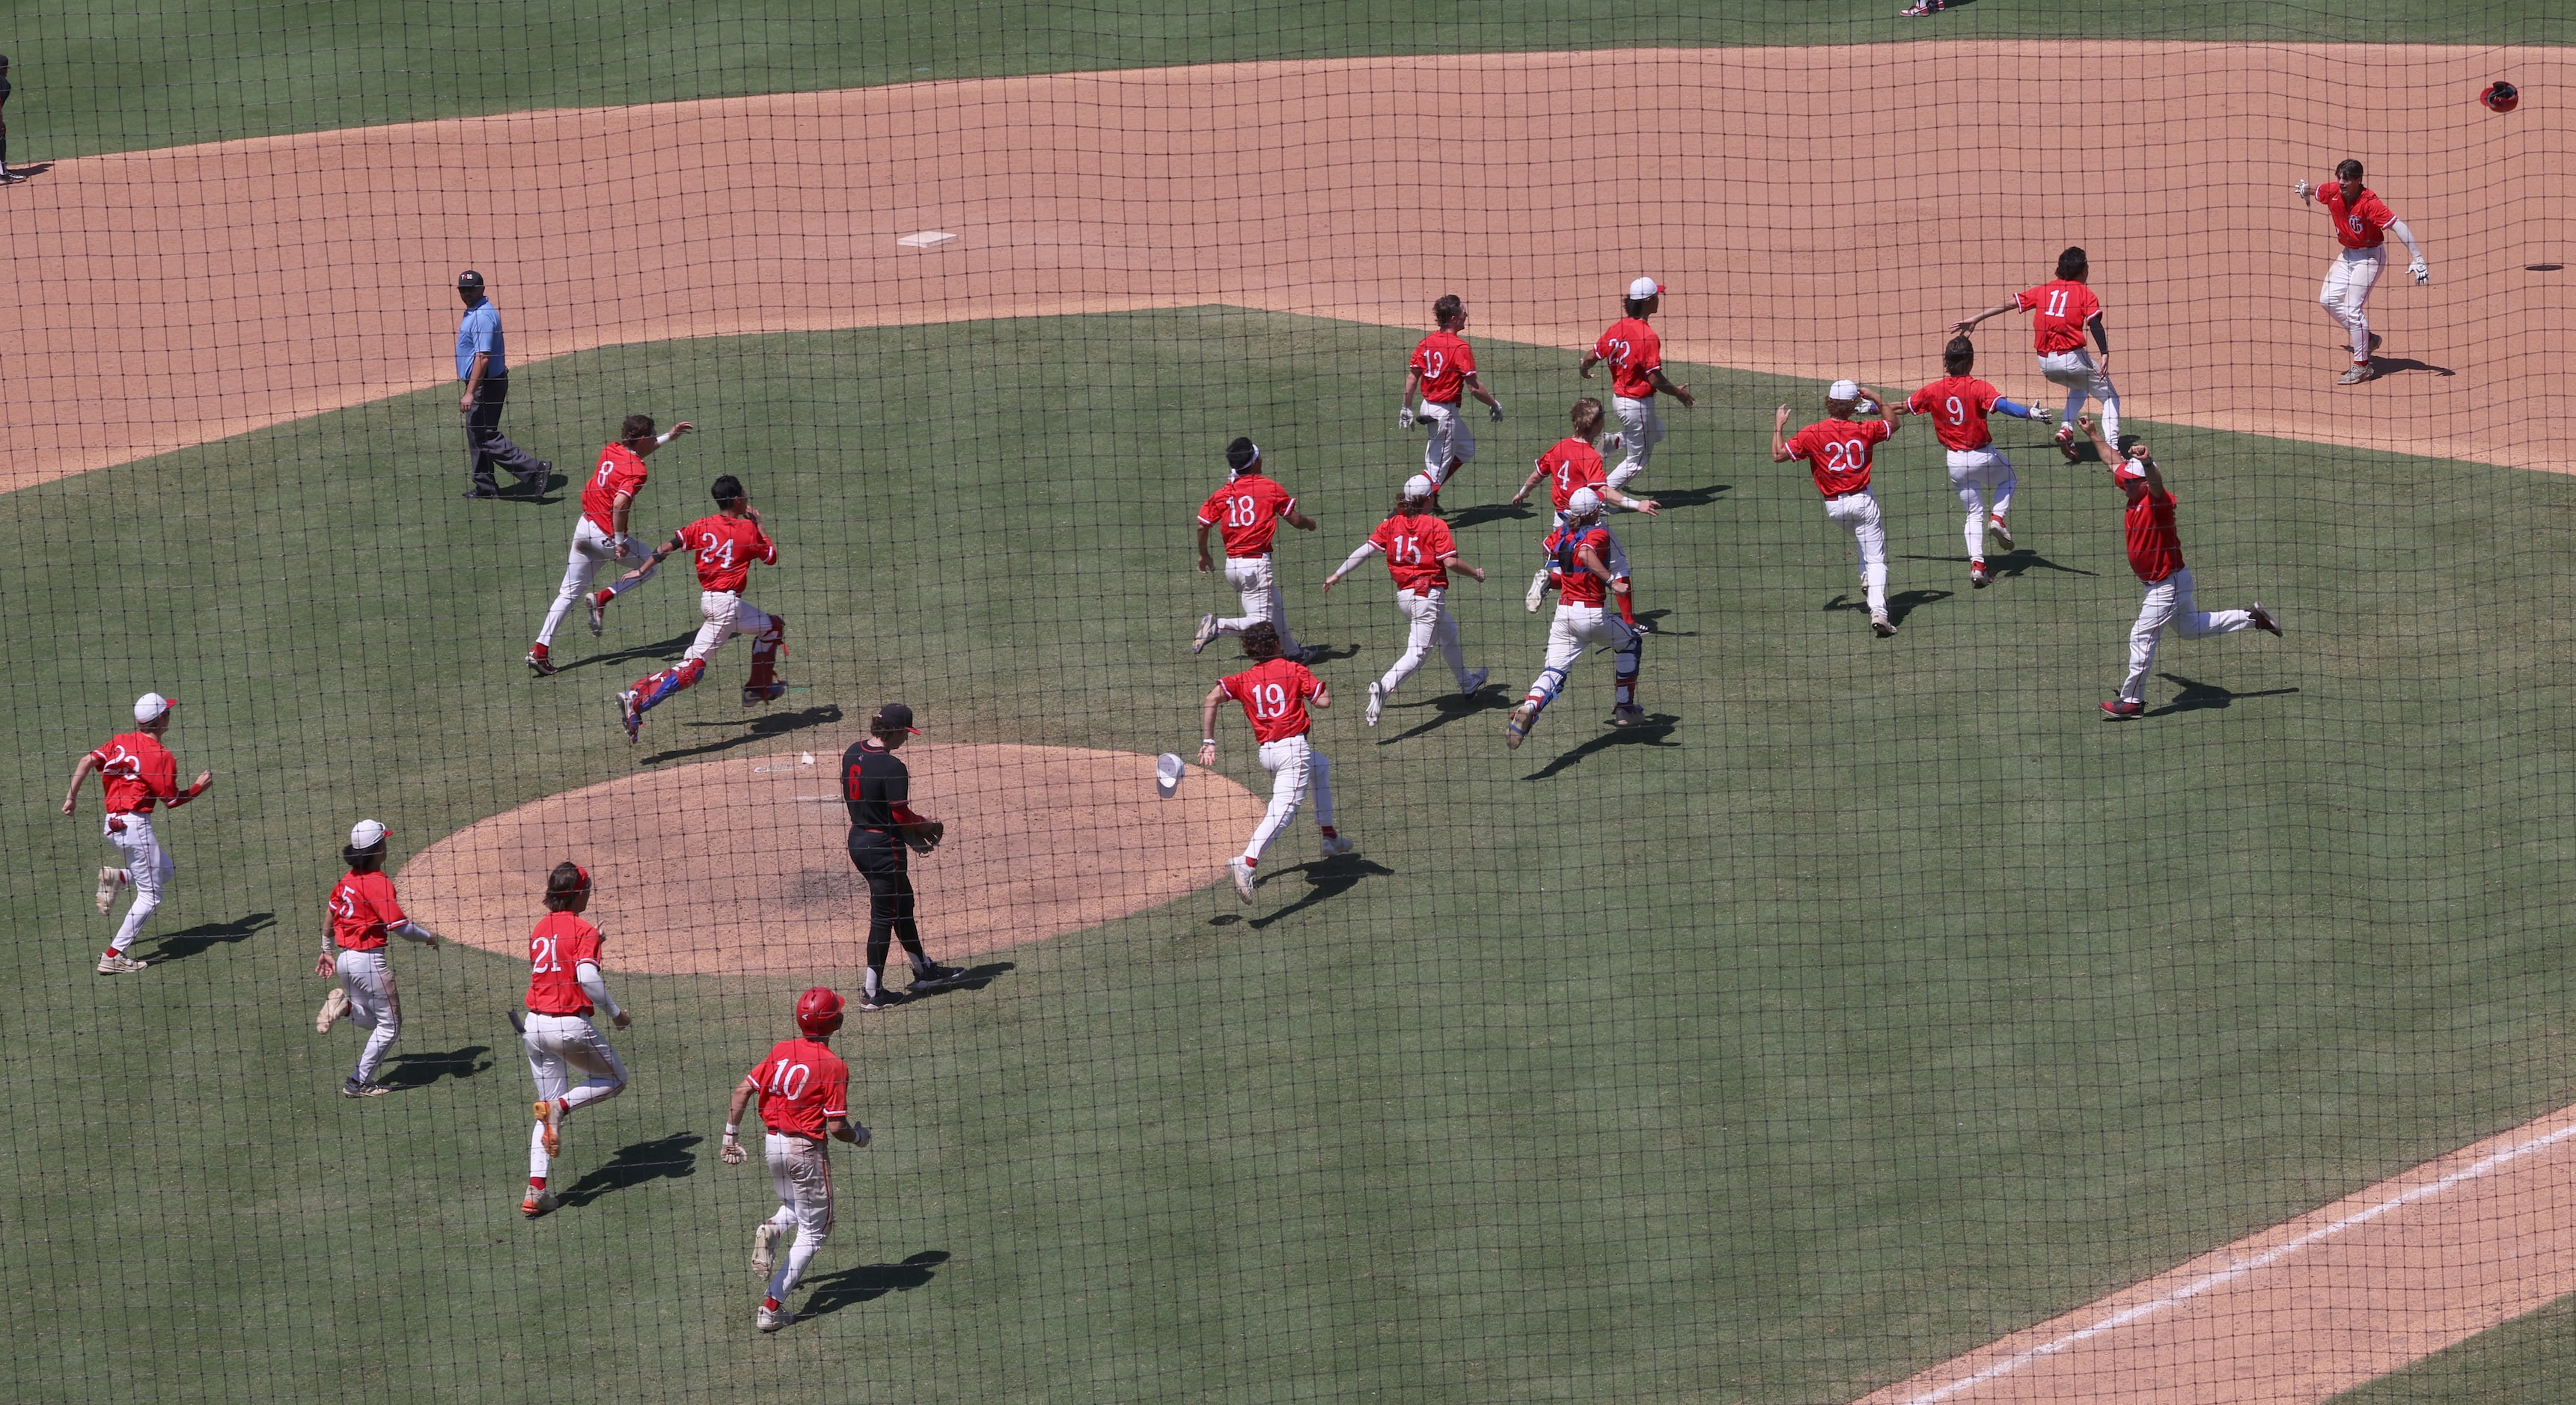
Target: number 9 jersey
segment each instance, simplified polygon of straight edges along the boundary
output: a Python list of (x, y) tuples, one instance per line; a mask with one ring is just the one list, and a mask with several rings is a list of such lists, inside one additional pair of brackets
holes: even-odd
[(1225, 692), (1241, 704), (1258, 742), (1265, 744), (1305, 735), (1311, 727), (1304, 700), (1317, 695), (1322, 686), (1314, 674), (1302, 664), (1276, 657), (1223, 680)]

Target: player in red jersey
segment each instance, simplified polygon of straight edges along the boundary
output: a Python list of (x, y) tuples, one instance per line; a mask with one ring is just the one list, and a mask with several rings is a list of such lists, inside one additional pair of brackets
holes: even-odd
[(401, 1017), (398, 989), (386, 951), (389, 937), (398, 936), (436, 950), (441, 939), (403, 914), (392, 880), (383, 873), (389, 829), (371, 818), (354, 825), (342, 856), (349, 869), (329, 894), (327, 925), (315, 975), (339, 980), (316, 1017), (316, 1031), (326, 1034), (343, 1013), (368, 1036), (352, 1074), (341, 1084), (341, 1095), (352, 1098), (379, 1096), (390, 1090), (373, 1075), (400, 1031)]
[(1238, 437), (1228, 445), (1229, 481), (1206, 499), (1196, 518), (1197, 571), (1206, 575), (1214, 569), (1207, 539), (1211, 528), (1220, 528), (1226, 556), (1225, 579), (1239, 593), (1243, 614), (1235, 618), (1203, 613), (1192, 647), (1194, 655), (1219, 635), (1240, 635), (1258, 622), (1272, 625), (1285, 657), (1304, 661), (1311, 652), (1298, 646), (1284, 616), (1284, 601), (1272, 552), (1278, 522), (1284, 520), (1300, 530), (1315, 531), (1317, 523), (1298, 509), (1295, 497), (1261, 471), (1262, 452), (1249, 437)]
[(1587, 649), (1608, 649), (1614, 654), (1614, 707), (1610, 722), (1618, 727), (1644, 722), (1646, 714), (1636, 701), (1644, 637), (1619, 619), (1604, 614), (1605, 597), (1627, 591), (1627, 583), (1615, 575), (1607, 559), (1609, 533), (1598, 525), (1603, 506), (1597, 490), (1588, 487), (1577, 490), (1568, 501), (1566, 526), (1552, 539), (1559, 604), (1552, 622), (1545, 663), (1520, 704), (1511, 711), (1506, 724), (1506, 746), (1517, 750), (1538, 718), (1564, 687), (1571, 667)]
[(1386, 701), (1437, 647), (1451, 671), (1460, 694), (1471, 697), (1485, 684), (1487, 669), (1467, 670), (1456, 619), (1444, 606), (1452, 569), (1481, 583), (1487, 574), (1461, 559), (1448, 525), (1431, 513), (1437, 486), (1425, 473), (1408, 479), (1393, 512), (1322, 584), (1325, 593), (1374, 554), (1385, 554), (1397, 591), (1397, 606), (1410, 623), (1406, 650), (1381, 678), (1371, 682), (1364, 714), (1367, 726), (1376, 727)]
[(1875, 446), (1893, 437), (1897, 430), (1892, 398), (1879, 392), (1880, 417), (1871, 421), (1854, 419), (1865, 392), (1856, 382), (1846, 379), (1832, 383), (1826, 396), (1827, 419), (1803, 427), (1793, 438), (1785, 433), (1791, 410), (1785, 404), (1777, 408), (1771, 455), (1775, 461), (1808, 460), (1815, 485), (1824, 498), (1828, 518), (1851, 533), (1856, 541), (1871, 627), (1880, 638), (1897, 632), (1887, 609), (1887, 568), (1882, 514), (1870, 485)]
[(2319, 301), (2332, 318), (2349, 332), (2353, 365), (2339, 377), (2339, 384), (2356, 384), (2377, 377), (2378, 369), (2372, 355), (2382, 339), (2370, 331), (2365, 304), (2386, 263), (2385, 235), (2393, 231), (2410, 250), (2409, 272), (2418, 286), (2429, 282), (2429, 265), (2418, 242), (2404, 221), (2397, 219), (2382, 199), (2363, 185), (2362, 163), (2348, 158), (2337, 165), (2333, 183), (2314, 186), (2302, 178), (2293, 189), (2305, 204), (2313, 195), (2333, 221), (2340, 250), (2322, 285)]
[(659, 566), (655, 561), (630, 582), (625, 576), (595, 593), (589, 589), (600, 567), (612, 561), (630, 569), (646, 565), (646, 552), (629, 531), (632, 504), (649, 477), (642, 459), (695, 428), (685, 420), (657, 436), (652, 416), (632, 413), (623, 420), (620, 440), (604, 446), (582, 492), (582, 515), (577, 522), (562, 582), (525, 662), (534, 674), (545, 677), (558, 671), (549, 656), (552, 638), (577, 600), (587, 605), (590, 628), (595, 637), (603, 631), (605, 606), (619, 594), (649, 578)]
[(646, 675), (619, 695), (621, 719), (631, 743), (637, 739), (644, 712), (699, 681), (708, 659), (735, 633), (754, 635), (750, 675), (741, 692), (743, 707), (781, 698), (787, 685), (775, 675), (778, 662), (784, 655), (783, 617), (767, 614), (741, 597), (751, 564), (776, 565), (777, 545), (763, 532), (760, 516), (737, 478), (729, 473), (716, 479), (711, 492), (721, 511), (688, 524), (656, 551), (644, 566), (622, 578), (620, 589), (639, 584), (673, 552), (692, 551), (702, 591), (700, 606), (704, 621), (679, 666)]
[(2192, 573), (2183, 561), (2176, 522), (2176, 502), (2144, 442), (2132, 439), (2124, 455), (2114, 450), (2090, 416), (2079, 416), (2078, 424), (2110, 471), (2111, 481), (2125, 495), (2124, 526), (2129, 561), (2145, 589), (2144, 603), (2130, 636), (2128, 671), (2117, 698), (2100, 704), (2103, 712), (2113, 719), (2134, 719), (2144, 714), (2143, 691), (2162, 630), (2170, 623), (2182, 637), (2195, 639), (2254, 627), (2280, 637), (2280, 625), (2259, 601), (2242, 610), (2199, 612), (2194, 609)]
[(61, 810), (67, 816), (75, 814), (80, 786), (94, 772), (101, 777), (105, 813), (102, 832), (126, 862), (98, 869), (94, 902), (100, 914), (108, 913), (119, 890), (131, 886), (136, 894), (114, 937), (95, 966), (99, 974), (129, 974), (143, 971), (148, 963), (127, 954), (142, 927), (157, 908), (176, 867), (158, 843), (151, 816), (156, 803), (174, 810), (200, 796), (210, 785), (213, 772), (203, 771), (185, 792), (176, 789), (176, 760), (162, 743), (177, 701), (147, 692), (132, 707), (137, 730), (115, 736), (77, 761)]
[(1659, 312), (1664, 286), (1651, 277), (1638, 277), (1628, 286), (1623, 317), (1605, 330), (1579, 364), (1579, 376), (1589, 379), (1595, 366), (1607, 360), (1612, 368), (1613, 407), (1622, 424), (1620, 439), (1626, 450), (1622, 463), (1608, 475), (1609, 484), (1620, 488), (1644, 470), (1654, 448), (1666, 435), (1653, 400), (1658, 393), (1671, 396), (1687, 408), (1696, 404), (1689, 386), (1669, 382), (1662, 369), (1660, 339), (1647, 320)]
[[(1424, 457), (1424, 473), (1437, 489), (1446, 486), (1451, 476), (1475, 456), (1477, 445), (1461, 406), (1461, 394), (1470, 394), (1487, 406), (1491, 420), (1500, 423), (1505, 416), (1497, 398), (1481, 384), (1471, 347), (1460, 334), (1467, 324), (1467, 309), (1455, 294), (1446, 294), (1432, 305), (1438, 330), (1419, 341), (1411, 357), (1397, 419), (1399, 428), (1409, 430), (1422, 421), (1429, 431)], [(1421, 398), (1419, 412), (1413, 407), (1417, 391)]]
[[(523, 1216), (537, 1218), (561, 1203), (547, 1187), (552, 1161), (560, 1152), (560, 1128), (571, 1112), (618, 1095), (628, 1084), (628, 1075), (617, 1054), (591, 1022), (595, 1009), (605, 1009), (617, 1029), (629, 1028), (632, 1018), (608, 993), (601, 970), (603, 934), (581, 916), (593, 893), (589, 874), (570, 861), (558, 864), (550, 874), (544, 901), (549, 914), (538, 922), (528, 941), (531, 972), (520, 1029), (522, 1046), (538, 1090), (530, 1142), (528, 1187), (520, 1207)], [(575, 1071), (584, 1076), (578, 1085), (571, 1081)]]
[(1988, 532), (2008, 550), (2014, 545), (2006, 517), (2016, 482), (2013, 465), (1992, 440), (1986, 417), (1996, 411), (2046, 424), (2048, 410), (2026, 407), (2003, 397), (1994, 386), (1972, 375), (1975, 351), (1969, 338), (1960, 334), (1949, 341), (1944, 352), (1945, 377), (1917, 390), (1899, 409), (1932, 418), (1936, 436), (1945, 449), (1949, 476), (1966, 512), (1965, 529), (1972, 588), (1984, 588), (1992, 578), (1984, 558)]
[[(1635, 498), (1609, 486), (1600, 452), (1594, 447), (1605, 418), (1599, 400), (1586, 396), (1575, 401), (1569, 413), (1574, 433), (1542, 454), (1510, 504), (1517, 508), (1540, 482), (1547, 481), (1555, 516), (1542, 544), (1542, 561), (1525, 594), (1525, 609), (1535, 614), (1555, 577), (1555, 542), (1568, 523), (1567, 506), (1574, 492), (1589, 486), (1609, 509), (1630, 509), (1651, 517), (1659, 514), (1659, 504), (1651, 499)], [(1605, 559), (1615, 577), (1631, 586), (1613, 594), (1624, 623), (1642, 633), (1652, 633), (1651, 626), (1635, 617), (1630, 567), (1618, 536), (1604, 527), (1610, 538)]]
[[(765, 1297), (754, 1318), (759, 1332), (774, 1332), (797, 1319), (783, 1304), (831, 1232), (835, 1213), (827, 1137), (864, 1148), (871, 1142), (870, 1129), (849, 1119), (847, 1065), (827, 1044), (844, 1020), (845, 1003), (833, 990), (818, 986), (803, 992), (794, 1010), (799, 1036), (775, 1044), (734, 1089), (720, 1147), (721, 1161), (739, 1166), (747, 1157), (738, 1139), (743, 1113), (754, 1105), (765, 1127), (764, 1154), (781, 1208), (754, 1230), (754, 1271), (766, 1277)], [(777, 1262), (776, 1243), (791, 1232), (795, 1240), (783, 1262)]]
[[(2111, 355), (2102, 305), (2087, 284), (2089, 261), (2082, 247), (2069, 247), (2060, 253), (2053, 280), (1953, 325), (1953, 335), (1967, 335), (1982, 321), (2011, 310), (2033, 311), (2035, 348), (2044, 377), (2068, 390), (2056, 439), (2068, 462), (2076, 462), (2073, 421), (2089, 397), (2100, 401), (2107, 435), (2118, 442), (2119, 398), (2109, 376)], [(2101, 348), (2098, 360), (2085, 350), (2083, 339), (2088, 330)]]
[(1264, 815), (1241, 856), (1229, 861), (1229, 873), (1242, 902), (1253, 902), (1256, 867), (1265, 848), (1292, 823), (1311, 786), (1325, 859), (1356, 851), (1356, 845), (1335, 829), (1329, 759), (1310, 745), (1307, 706), (1330, 707), (1330, 689), (1301, 663), (1282, 657), (1278, 635), (1268, 624), (1259, 622), (1242, 631), (1242, 650), (1255, 666), (1218, 682), (1203, 699), (1203, 741), (1198, 764), (1213, 769), (1217, 759), (1216, 722), (1219, 707), (1229, 698), (1241, 704), (1258, 743), (1257, 759), (1273, 778), (1273, 792)]

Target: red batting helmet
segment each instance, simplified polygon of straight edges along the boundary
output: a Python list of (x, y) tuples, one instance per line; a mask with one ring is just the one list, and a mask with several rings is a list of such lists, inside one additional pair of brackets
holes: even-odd
[(801, 995), (795, 1008), (796, 1023), (805, 1036), (817, 1038), (827, 1036), (840, 1028), (844, 1018), (845, 1001), (829, 988), (818, 986), (809, 989)]
[(2489, 85), (2481, 94), (2481, 101), (2489, 110), (2499, 113), (2511, 112), (2518, 105), (2519, 93), (2515, 86), (2508, 81), (2498, 80)]

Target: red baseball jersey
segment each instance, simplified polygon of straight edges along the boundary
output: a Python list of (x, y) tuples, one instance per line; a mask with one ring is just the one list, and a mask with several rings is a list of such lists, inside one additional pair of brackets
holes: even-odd
[(151, 734), (138, 731), (116, 735), (88, 755), (100, 769), (105, 811), (111, 814), (132, 813), (150, 814), (157, 801), (172, 801), (178, 794), (175, 784), (176, 766), (175, 756)]
[(1453, 333), (1443, 330), (1428, 335), (1416, 346), (1409, 367), (1421, 376), (1421, 394), (1425, 401), (1455, 405), (1460, 400), (1466, 375), (1476, 371), (1472, 350), (1466, 341)]
[(1615, 396), (1641, 400), (1651, 398), (1656, 392), (1649, 373), (1661, 370), (1660, 339), (1649, 323), (1639, 318), (1625, 317), (1609, 326), (1595, 343), (1594, 355), (1609, 362), (1613, 369), (1612, 385)]
[(2124, 519), (2127, 549), (2132, 569), (2143, 583), (2158, 583), (2184, 566), (2176, 521), (2176, 499), (2168, 492), (2151, 492), (2142, 474), (2123, 473), (2118, 480), (2127, 498)]
[(1569, 436), (1548, 450), (1536, 463), (1549, 474), (1552, 505), (1559, 512), (1565, 511), (1573, 492), (1585, 487), (1596, 487), (1607, 482), (1602, 455), (1589, 443), (1579, 437)]
[(2397, 219), (2379, 196), (2366, 188), (2347, 208), (2339, 182), (2329, 182), (2315, 192), (2333, 221), (2336, 235), (2342, 247), (2355, 249), (2383, 247), (2386, 231)]
[(1242, 706), (1260, 744), (1304, 735), (1311, 726), (1304, 702), (1320, 692), (1323, 685), (1304, 665), (1282, 658), (1273, 658), (1223, 680), (1221, 687)]
[(390, 878), (381, 872), (344, 874), (329, 896), (329, 919), (335, 944), (346, 950), (378, 950), (388, 945), (387, 927), (406, 920)]
[(1866, 489), (1870, 485), (1874, 446), (1890, 437), (1891, 427), (1883, 419), (1849, 420), (1827, 419), (1804, 427), (1786, 443), (1792, 458), (1809, 461), (1815, 485), (1826, 498), (1833, 498)]
[(525, 1004), (529, 1013), (590, 1016), (594, 1008), (579, 983), (578, 968), (585, 960), (596, 965), (601, 957), (601, 933), (576, 913), (551, 911), (537, 925), (529, 940), (531, 976)]
[(801, 1037), (780, 1041), (747, 1075), (757, 1086), (756, 1109), (762, 1121), (773, 1132), (795, 1134), (818, 1140), (825, 1138), (827, 1119), (848, 1119), (848, 1066), (825, 1044)]
[(678, 535), (683, 550), (693, 551), (702, 591), (741, 592), (751, 563), (776, 564), (776, 546), (749, 517), (736, 518), (718, 514), (702, 518), (681, 529)]
[(1987, 417), (2001, 396), (1994, 386), (1972, 376), (1949, 376), (1921, 388), (1908, 399), (1906, 409), (1932, 417), (1937, 439), (1947, 449), (1963, 451), (1987, 448), (1992, 442)]
[(1551, 558), (1562, 605), (1599, 606), (1604, 603), (1607, 583), (1579, 561), (1581, 546), (1590, 545), (1606, 570), (1610, 566), (1610, 532), (1596, 525), (1577, 531), (1565, 527), (1550, 534), (1545, 544)]
[(1280, 520), (1295, 508), (1296, 500), (1282, 486), (1256, 471), (1239, 475), (1209, 496), (1196, 518), (1200, 524), (1221, 526), (1225, 555), (1238, 558), (1268, 555)]
[(1386, 553), (1390, 574), (1399, 590), (1421, 591), (1433, 588), (1446, 588), (1450, 582), (1442, 558), (1456, 554), (1454, 539), (1448, 525), (1435, 516), (1396, 514), (1384, 520), (1368, 539)]
[(583, 515), (605, 534), (615, 530), (612, 512), (617, 497), (637, 495), (648, 479), (648, 471), (641, 457), (621, 443), (610, 443), (604, 447), (582, 494)]
[(2102, 311), (2100, 301), (2085, 283), (2060, 278), (2016, 295), (2017, 308), (2034, 312), (2035, 350), (2042, 355), (2084, 348), (2085, 324)]

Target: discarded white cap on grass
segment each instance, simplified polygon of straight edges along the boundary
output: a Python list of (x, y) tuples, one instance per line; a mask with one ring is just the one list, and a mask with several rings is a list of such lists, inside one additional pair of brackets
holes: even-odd
[(1157, 760), (1157, 790), (1161, 799), (1171, 799), (1185, 771), (1184, 761), (1176, 754), (1167, 752), (1160, 755)]

